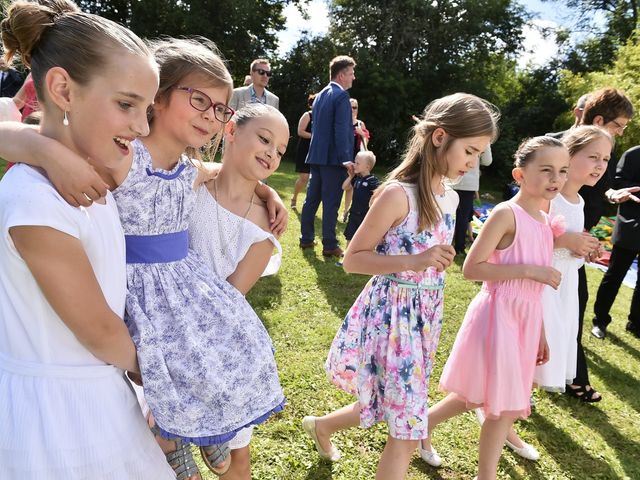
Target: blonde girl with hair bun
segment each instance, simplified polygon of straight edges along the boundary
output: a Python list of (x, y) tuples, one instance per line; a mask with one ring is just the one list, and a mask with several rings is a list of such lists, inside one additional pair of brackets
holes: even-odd
[[(123, 376), (123, 371), (140, 372), (136, 351), (123, 320), (126, 293), (125, 242), (114, 198), (109, 192), (101, 203), (82, 209), (69, 206), (41, 170), (23, 164), (14, 166), (0, 182), (0, 364), (0, 478), (28, 478), (48, 480), (99, 478), (103, 480), (142, 479), (170, 479), (175, 477), (148, 428), (133, 395)], [(108, 181), (108, 172), (126, 163), (126, 156), (117, 145), (121, 138), (133, 138), (148, 134), (146, 111), (151, 104), (158, 86), (158, 68), (145, 44), (129, 30), (101, 17), (82, 13), (73, 2), (62, 0), (34, 2), (13, 2), (0, 26), (7, 61), (20, 54), (24, 65), (30, 66), (42, 109), (42, 138), (65, 146), (67, 151), (78, 156), (86, 167), (97, 171), (102, 182)]]

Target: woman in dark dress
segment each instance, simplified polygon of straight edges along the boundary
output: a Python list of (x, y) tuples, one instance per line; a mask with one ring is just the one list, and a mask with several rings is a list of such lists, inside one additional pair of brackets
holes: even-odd
[(313, 94), (308, 96), (308, 104), (309, 110), (302, 114), (299, 121), (297, 131), (299, 138), (296, 153), (296, 164), (295, 171), (299, 173), (298, 179), (296, 181), (294, 187), (294, 192), (291, 201), (291, 206), (294, 210), (297, 206), (297, 199), (298, 195), (307, 184), (310, 170), (310, 166), (305, 163), (309, 148), (311, 136), (312, 122), (312, 115), (311, 108), (316, 94)]

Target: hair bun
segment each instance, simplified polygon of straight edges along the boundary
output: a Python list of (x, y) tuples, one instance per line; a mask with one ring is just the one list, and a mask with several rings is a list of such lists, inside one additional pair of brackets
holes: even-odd
[(5, 17), (0, 24), (0, 28), (5, 52), (5, 58), (8, 64), (18, 52), (25, 66), (30, 67), (31, 56), (34, 49), (47, 29), (55, 25), (56, 18), (65, 14), (79, 12), (77, 5), (69, 0), (40, 0), (39, 2), (17, 1), (11, 4), (8, 9)]

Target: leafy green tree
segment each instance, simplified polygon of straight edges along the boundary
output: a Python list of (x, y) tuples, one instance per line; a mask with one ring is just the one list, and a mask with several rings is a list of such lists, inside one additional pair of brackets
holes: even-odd
[[(622, 89), (637, 109), (640, 99), (640, 30), (636, 30), (627, 43), (618, 49), (613, 65), (605, 71), (581, 73), (576, 73), (566, 70), (562, 71), (559, 86), (560, 94), (571, 104), (583, 94), (604, 87), (613, 87)], [(625, 150), (640, 143), (640, 125), (635, 121), (631, 121), (624, 135), (618, 142), (619, 148)]]
[(284, 29), (285, 20), (283, 10), (287, 3), (297, 3), (298, 0), (111, 0), (80, 0), (79, 4), (83, 10), (103, 16), (126, 25), (142, 37), (153, 38), (162, 35), (172, 36), (201, 35), (214, 41), (223, 53), (237, 82), (241, 82), (251, 61), (258, 56), (274, 56), (277, 45), (277, 32)]

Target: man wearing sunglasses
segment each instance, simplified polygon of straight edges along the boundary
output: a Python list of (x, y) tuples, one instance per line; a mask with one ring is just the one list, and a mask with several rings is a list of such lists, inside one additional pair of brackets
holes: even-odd
[(279, 109), (279, 97), (267, 90), (267, 86), (272, 73), (268, 60), (264, 59), (256, 59), (251, 63), (249, 75), (252, 82), (247, 86), (240, 87), (234, 89), (231, 101), (229, 106), (236, 111), (243, 107), (244, 105), (252, 103), (261, 103), (269, 105)]

